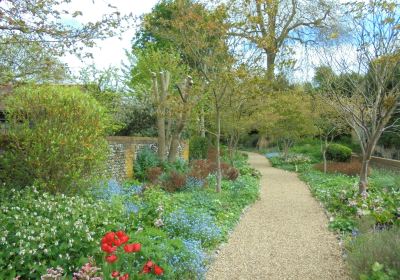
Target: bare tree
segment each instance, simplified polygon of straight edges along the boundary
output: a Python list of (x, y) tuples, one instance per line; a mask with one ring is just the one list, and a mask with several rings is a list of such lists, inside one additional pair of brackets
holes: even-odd
[[(359, 138), (362, 155), (362, 168), (360, 172), (359, 191), (363, 196), (367, 196), (368, 176), (368, 169), (371, 156), (379, 139), (384, 131), (399, 127), (400, 117), (392, 121), (395, 113), (399, 111), (400, 95), (400, 5), (397, 1), (374, 0), (367, 3), (357, 2), (346, 5), (349, 28), (352, 32), (350, 41), (345, 46), (341, 46), (340, 59), (336, 55), (328, 57), (333, 71), (340, 71), (340, 75), (332, 74), (328, 76), (326, 100), (335, 107), (344, 119), (353, 129)], [(348, 49), (355, 49), (356, 56), (352, 57)], [(342, 53), (345, 48), (348, 53)]]
[(267, 75), (271, 81), (274, 77), (274, 71), (278, 54), (284, 52), (284, 49), (290, 52), (290, 48), (287, 42), (296, 41), (303, 43), (316, 37), (310, 33), (314, 33), (317, 28), (327, 27), (326, 22), (332, 10), (332, 2), (325, 0), (314, 1), (302, 0), (237, 0), (233, 6), (233, 19), (236, 23), (231, 30), (231, 35), (238, 36), (248, 41), (262, 51), (266, 55)]

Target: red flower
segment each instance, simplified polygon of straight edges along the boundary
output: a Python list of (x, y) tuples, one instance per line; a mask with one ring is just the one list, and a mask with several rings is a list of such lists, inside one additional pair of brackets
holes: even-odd
[(128, 280), (129, 278), (129, 274), (127, 273), (122, 276), (118, 278), (120, 279), (118, 280)]
[(142, 273), (146, 274), (151, 272), (151, 268), (153, 267), (153, 263), (150, 259), (149, 261), (147, 261), (142, 270)]
[(116, 234), (121, 243), (122, 244), (127, 243), (129, 239), (129, 237), (130, 236), (126, 235), (126, 233), (122, 231), (118, 231), (117, 233), (116, 231)]
[(114, 252), (117, 248), (118, 247), (112, 246), (111, 246), (107, 243), (103, 243), (101, 246), (101, 250), (105, 252), (110, 254)]
[(113, 262), (117, 261), (118, 257), (115, 255), (110, 255), (105, 258), (108, 263), (115, 263)]
[(128, 244), (124, 246), (124, 250), (126, 253), (139, 252), (141, 249), (141, 244), (139, 243), (134, 243), (132, 244)]
[(118, 277), (120, 274), (121, 273), (117, 271), (113, 271), (111, 274), (111, 277), (114, 278)]
[(116, 236), (114, 232), (107, 232), (104, 236), (102, 240), (102, 243), (112, 244), (114, 242), (115, 238), (115, 236)]
[(154, 274), (157, 275), (163, 275), (163, 269), (160, 267), (156, 265), (155, 264), (153, 270), (154, 268)]
[(116, 239), (115, 241), (114, 239), (114, 244), (115, 246), (119, 246), (123, 244), (122, 243), (120, 239)]

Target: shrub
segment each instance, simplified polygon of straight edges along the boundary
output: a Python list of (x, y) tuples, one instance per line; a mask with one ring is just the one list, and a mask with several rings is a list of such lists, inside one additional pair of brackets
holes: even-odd
[(190, 140), (189, 151), (189, 155), (191, 160), (194, 159), (204, 159), (207, 157), (208, 145), (208, 139), (204, 137), (192, 137)]
[(147, 180), (149, 180), (153, 185), (161, 183), (160, 178), (163, 172), (163, 169), (160, 167), (152, 167), (147, 170)]
[(0, 163), (3, 167), (0, 176), (0, 181), (4, 181), (9, 185), (20, 187), (34, 184), (52, 193), (59, 192), (72, 193), (86, 187), (104, 171), (108, 147), (107, 142), (104, 138), (108, 120), (105, 110), (99, 105), (95, 99), (72, 87), (48, 86), (32, 86), (18, 88), (15, 93), (6, 98), (7, 120), (9, 127), (8, 134), (9, 144), (6, 151), (0, 157)]
[(171, 171), (163, 180), (162, 185), (165, 190), (169, 192), (174, 192), (181, 189), (185, 186), (186, 182), (186, 175), (181, 173), (175, 172), (177, 171)]
[(327, 149), (326, 154), (327, 159), (330, 160), (336, 161), (343, 162), (349, 161), (351, 159), (351, 155), (352, 151), (351, 149), (343, 145), (337, 144), (330, 144)]
[(208, 160), (195, 160), (191, 162), (191, 170), (189, 174), (189, 176), (194, 177), (198, 179), (206, 179), (208, 175), (212, 172), (212, 167), (209, 162)]
[(221, 170), (223, 178), (229, 180), (233, 181), (236, 180), (239, 175), (239, 171), (237, 169), (226, 163), (222, 162), (221, 165)]
[(134, 168), (134, 174), (136, 178), (143, 181), (146, 179), (147, 171), (149, 168), (156, 167), (160, 164), (160, 161), (156, 153), (149, 148), (145, 147), (145, 148), (139, 150), (139, 151), (136, 158)]
[[(373, 276), (374, 272), (380, 271), (387, 275), (387, 278), (369, 278), (372, 279), (399, 279), (396, 277), (400, 277), (400, 227), (395, 225), (392, 229), (366, 233), (361, 235), (347, 243), (346, 247), (348, 254), (347, 262), (349, 266), (351, 273), (355, 278), (359, 279), (360, 275), (364, 275), (364, 279), (369, 276)], [(380, 265), (379, 270), (375, 263), (379, 263)]]

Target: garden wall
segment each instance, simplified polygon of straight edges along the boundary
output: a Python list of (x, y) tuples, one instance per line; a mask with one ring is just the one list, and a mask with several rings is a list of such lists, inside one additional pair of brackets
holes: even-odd
[[(396, 160), (383, 158), (379, 157), (371, 157), (370, 163), (372, 167), (382, 168), (387, 169), (393, 170), (400, 171), (400, 160)], [(359, 159), (359, 156), (354, 154), (352, 155), (352, 159)]]
[[(158, 150), (157, 139), (158, 138), (142, 137), (113, 136), (107, 138), (109, 145), (110, 149), (110, 153), (108, 161), (108, 169), (114, 179), (121, 180), (133, 177), (133, 168), (138, 152), (141, 148), (147, 147), (151, 149), (156, 152)], [(189, 144), (186, 142), (182, 142), (179, 148), (179, 157), (188, 161), (189, 157)]]

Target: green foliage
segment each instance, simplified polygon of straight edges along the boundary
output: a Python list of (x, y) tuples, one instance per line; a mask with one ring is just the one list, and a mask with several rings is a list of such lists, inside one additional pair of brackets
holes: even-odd
[(57, 192), (74, 193), (87, 186), (104, 171), (104, 166), (108, 150), (108, 146), (104, 136), (108, 121), (108, 117), (104, 109), (91, 97), (82, 93), (74, 87), (60, 86), (32, 86), (17, 88), (14, 94), (10, 95), (6, 100), (9, 145), (5, 153), (0, 156), (1, 171), (0, 178), (10, 186), (22, 187), (34, 184), (50, 192)]
[(103, 256), (99, 249), (99, 241), (104, 233), (110, 230), (125, 229), (130, 226), (130, 222), (124, 211), (122, 205), (107, 202), (97, 201), (85, 195), (75, 196), (67, 196), (63, 194), (54, 195), (40, 192), (34, 188), (28, 187), (19, 191), (7, 188), (0, 188), (0, 245), (0, 279), (12, 279), (18, 274), (24, 279), (40, 279), (41, 273), (45, 272), (46, 268), (60, 266), (70, 273), (85, 263), (88, 256), (94, 256), (100, 263)]
[(189, 147), (189, 151), (190, 159), (206, 159), (207, 157), (207, 152), (209, 147), (209, 143), (207, 138), (203, 137), (192, 137), (189, 142), (190, 143)]
[[(372, 225), (379, 224), (389, 224), (398, 223), (397, 216), (400, 215), (400, 202), (399, 187), (400, 177), (399, 173), (395, 172), (380, 170), (372, 170), (369, 180), (370, 184), (368, 196), (365, 200), (358, 195), (357, 177), (348, 176), (341, 174), (328, 174), (315, 170), (311, 164), (307, 163), (289, 163), (282, 157), (270, 157), (269, 159), (273, 166), (290, 171), (299, 171), (301, 179), (307, 183), (313, 195), (322, 202), (324, 206), (333, 216), (330, 222), (330, 228), (341, 232), (350, 232), (357, 228), (357, 221), (358, 217), (370, 217), (372, 221)], [(307, 146), (308, 141), (292, 148), (295, 150), (303, 150), (308, 154), (312, 155), (314, 149)]]
[(145, 147), (138, 152), (134, 167), (134, 174), (136, 178), (143, 181), (146, 179), (147, 171), (149, 168), (153, 167), (157, 167), (160, 163), (160, 161), (156, 153), (149, 148)]
[(396, 226), (382, 231), (365, 233), (346, 243), (346, 249), (348, 254), (347, 261), (352, 275), (355, 279), (370, 280), (392, 280), (400, 278), (400, 226)]
[(351, 158), (352, 150), (349, 148), (345, 146), (338, 144), (330, 144), (327, 149), (326, 154), (328, 160), (343, 162), (349, 161)]

